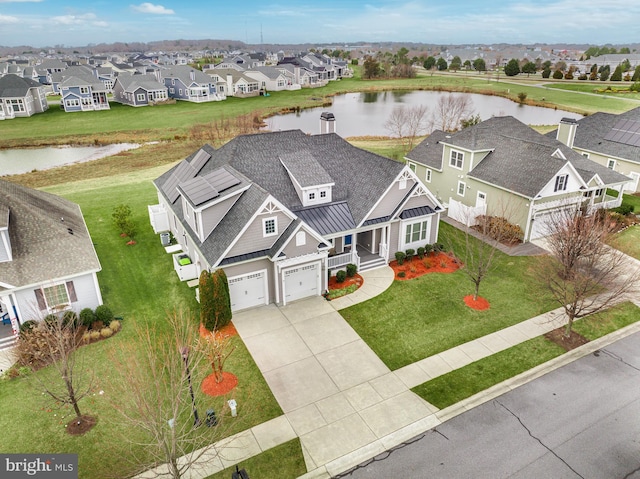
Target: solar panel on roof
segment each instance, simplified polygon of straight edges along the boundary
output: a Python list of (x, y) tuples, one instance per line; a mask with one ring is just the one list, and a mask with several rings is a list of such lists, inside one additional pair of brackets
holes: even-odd
[(197, 175), (211, 157), (209, 153), (204, 150), (200, 149), (192, 159), (190, 162), (191, 165), (195, 171), (195, 175)]
[(204, 177), (217, 191), (222, 192), (228, 189), (241, 183), (241, 181), (228, 171), (223, 168), (219, 168), (204, 176)]
[(198, 206), (206, 202), (219, 196), (219, 192), (203, 177), (196, 177), (188, 181), (181, 183), (179, 187), (193, 204), (194, 206)]
[(163, 190), (171, 202), (174, 203), (180, 195), (177, 189), (178, 184), (192, 178), (196, 175), (195, 169), (184, 159), (175, 169), (163, 186)]
[(640, 121), (623, 119), (618, 121), (609, 132), (605, 135), (604, 139), (615, 142), (632, 146), (640, 146)]

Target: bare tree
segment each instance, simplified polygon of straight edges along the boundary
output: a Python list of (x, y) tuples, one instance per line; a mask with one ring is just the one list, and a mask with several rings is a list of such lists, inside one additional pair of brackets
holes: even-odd
[(451, 132), (459, 130), (461, 126), (461, 122), (472, 114), (472, 103), (467, 96), (449, 93), (447, 94), (442, 94), (437, 101), (432, 120), (434, 127), (444, 131)]
[(82, 414), (79, 402), (93, 391), (93, 378), (83, 362), (83, 352), (77, 351), (81, 341), (81, 336), (77, 328), (77, 317), (71, 312), (59, 317), (53, 314), (46, 317), (44, 321), (39, 321), (29, 330), (22, 332), (18, 340), (17, 348), (18, 362), (35, 370), (50, 364), (53, 369), (53, 374), (40, 373), (32, 375), (37, 387), (54, 400), (63, 405), (71, 405), (75, 414), (74, 419), (67, 424), (67, 431), (75, 434), (84, 433), (93, 427), (96, 422), (96, 417)]
[(119, 345), (119, 349), (112, 352), (115, 374), (113, 397), (114, 406), (120, 414), (123, 420), (125, 439), (136, 445), (128, 456), (134, 473), (154, 469), (146, 472), (145, 477), (168, 475), (175, 479), (182, 477), (188, 470), (206, 459), (211, 460), (213, 444), (221, 432), (218, 427), (203, 427), (198, 419), (195, 399), (193, 394), (192, 375), (198, 379), (206, 365), (206, 357), (197, 345), (196, 327), (188, 314), (178, 312), (168, 315), (169, 331), (164, 333), (149, 327), (137, 327), (134, 341)]
[(223, 116), (209, 123), (195, 126), (190, 129), (190, 138), (195, 141), (209, 143), (216, 148), (224, 144), (238, 135), (249, 134), (258, 132), (262, 124), (258, 116), (254, 116), (248, 114), (233, 118), (227, 118)]
[(223, 381), (224, 364), (229, 357), (235, 350), (235, 346), (232, 345), (231, 337), (225, 336), (219, 332), (210, 332), (206, 337), (203, 345), (204, 351), (211, 366), (212, 367), (216, 382), (219, 383)]
[(548, 224), (549, 235), (546, 239), (547, 248), (550, 252), (549, 256), (540, 258), (535, 271), (540, 282), (545, 285), (554, 300), (563, 308), (567, 318), (564, 337), (570, 336), (574, 320), (603, 310), (618, 302), (624, 294), (634, 291), (637, 285), (638, 273), (628, 262), (624, 254), (608, 246), (612, 232), (605, 215), (595, 214), (588, 216), (581, 210), (576, 208), (568, 208), (550, 217)]
[(426, 134), (428, 126), (427, 117), (428, 107), (424, 105), (417, 105), (409, 107), (403, 105), (395, 107), (384, 125), (391, 135), (399, 138), (402, 143), (406, 153), (412, 149), (417, 137)]

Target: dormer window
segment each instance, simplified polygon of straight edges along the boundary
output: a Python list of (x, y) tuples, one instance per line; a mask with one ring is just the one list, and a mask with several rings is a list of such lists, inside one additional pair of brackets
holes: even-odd
[(277, 234), (277, 220), (276, 216), (271, 218), (267, 218), (263, 219), (263, 235), (264, 237), (273, 236)]
[(311, 192), (310, 194), (309, 192), (309, 200), (314, 200), (315, 198), (315, 193)]
[(325, 197), (326, 199), (327, 194), (326, 190), (324, 190), (320, 192), (320, 198), (324, 199)]

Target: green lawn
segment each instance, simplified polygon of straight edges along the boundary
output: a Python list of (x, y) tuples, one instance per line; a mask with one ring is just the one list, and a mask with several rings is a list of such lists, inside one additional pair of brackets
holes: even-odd
[(627, 203), (633, 205), (634, 207), (634, 213), (639, 214), (640, 214), (640, 195), (623, 194), (623, 203)]
[[(498, 252), (494, 263), (496, 269), (481, 285), (480, 294), (491, 302), (490, 310), (477, 311), (467, 307), (463, 301), (463, 297), (473, 292), (473, 284), (462, 270), (451, 274), (432, 273), (407, 281), (395, 281), (387, 291), (369, 301), (345, 309), (340, 312), (391, 370), (396, 369), (455, 346), (538, 315), (555, 307), (543, 291), (528, 276), (528, 270), (536, 259), (529, 257), (510, 257)], [(458, 244), (463, 235), (460, 231), (441, 221), (439, 241), (445, 244)]]
[[(251, 479), (271, 479), (276, 478), (287, 479), (297, 477), (306, 473), (306, 468), (299, 439), (295, 439), (271, 449), (240, 463), (238, 467), (245, 470)], [(235, 470), (235, 467), (231, 467), (210, 476), (206, 479), (229, 479)]]
[[(430, 403), (441, 409), (447, 407), (543, 363), (564, 353), (564, 349), (541, 336), (527, 341), (424, 383), (412, 389), (417, 394)], [(574, 324), (573, 329), (591, 341), (640, 320), (640, 309), (632, 303), (625, 303), (616, 308), (581, 319)]]
[[(97, 379), (97, 389), (105, 392), (81, 401), (81, 408), (98, 417), (98, 425), (83, 437), (73, 437), (65, 433), (60, 417), (69, 412), (54, 408), (48, 412), (51, 403), (34, 388), (27, 377), (0, 382), (0, 428), (3, 432), (2, 451), (8, 453), (28, 452), (78, 453), (82, 478), (124, 477), (127, 473), (126, 466), (119, 457), (132, 454), (132, 446), (122, 439), (126, 436), (135, 436), (135, 431), (124, 431), (120, 419), (110, 404), (110, 380), (113, 366), (110, 361), (110, 349), (133, 340), (133, 323), (148, 324), (155, 328), (166, 329), (166, 312), (180, 308), (192, 311), (195, 317), (199, 314), (193, 291), (179, 281), (172, 267), (171, 259), (161, 246), (158, 236), (154, 235), (149, 224), (146, 206), (157, 202), (155, 189), (147, 179), (130, 181), (125, 176), (109, 179), (115, 184), (102, 185), (106, 180), (59, 186), (49, 189), (80, 204), (102, 265), (99, 280), (105, 303), (119, 316), (124, 316), (123, 330), (112, 338), (85, 347), (80, 350)], [(233, 340), (237, 349), (226, 363), (226, 369), (239, 377), (239, 384), (235, 392), (240, 413), (236, 419), (227, 418), (225, 433), (233, 434), (283, 414), (240, 338), (236, 336)], [(123, 202), (130, 205), (139, 228), (138, 245), (128, 247), (112, 226), (111, 215), (114, 206)], [(219, 412), (225, 399), (206, 396), (195, 386), (196, 402), (202, 414), (210, 406)], [(194, 377), (205, 375), (208, 371), (194, 371)], [(47, 369), (36, 374), (52, 374)], [(221, 439), (212, 435), (212, 441)]]
[(640, 225), (634, 225), (615, 235), (614, 242), (615, 240), (615, 247), (626, 254), (640, 260)]
[[(615, 96), (622, 98), (640, 100), (640, 93), (627, 91), (633, 83), (631, 82), (613, 82), (609, 83), (597, 81), (586, 81), (583, 83), (556, 83), (545, 85), (547, 87), (561, 90), (588, 93), (592, 93), (604, 95)], [(612, 89), (607, 90), (608, 86)]]

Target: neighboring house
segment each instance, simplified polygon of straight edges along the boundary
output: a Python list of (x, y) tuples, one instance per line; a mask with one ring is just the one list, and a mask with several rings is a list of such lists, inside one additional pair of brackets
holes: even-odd
[(313, 88), (318, 87), (325, 86), (327, 82), (321, 80), (319, 74), (308, 68), (300, 66), (296, 63), (279, 63), (275, 68), (279, 70), (288, 80), (288, 85), (299, 85), (302, 87), (309, 87)]
[(263, 66), (261, 67), (256, 67), (243, 73), (246, 74), (245, 75), (254, 79), (259, 82), (259, 88), (263, 91), (280, 91), (288, 89), (288, 81), (286, 76), (276, 68), (268, 66)]
[(631, 179), (612, 170), (602, 166), (575, 152), (559, 141), (539, 133), (512, 117), (495, 117), (455, 133), (435, 131), (405, 156), (407, 164), (429, 187), (448, 210), (448, 216), (467, 225), (474, 224), (476, 216), (485, 214), (505, 217), (512, 223), (521, 227), (526, 242), (549, 234), (549, 223), (557, 212), (567, 208), (583, 207), (589, 210), (619, 206), (622, 198), (609, 196), (607, 188), (619, 190)]
[(248, 72), (241, 72), (234, 69), (217, 69), (208, 70), (207, 73), (216, 85), (219, 92), (224, 93), (228, 96), (245, 97), (258, 96), (260, 93), (260, 84), (258, 80), (247, 75)]
[(110, 107), (107, 96), (108, 92), (107, 88), (103, 82), (90, 75), (85, 75), (81, 76), (67, 76), (60, 82), (59, 87), (61, 98), (61, 104), (65, 112), (108, 110)]
[(625, 186), (625, 191), (631, 193), (640, 192), (640, 107), (618, 115), (599, 112), (576, 121), (564, 119), (560, 122), (558, 130), (549, 133), (548, 135), (559, 140), (591, 160), (629, 177), (634, 180)]
[(334, 272), (352, 262), (362, 270), (386, 265), (398, 250), (414, 249), (437, 241), (441, 205), (411, 170), (405, 165), (354, 147), (334, 133), (310, 136), (298, 130), (239, 136), (216, 150), (207, 144), (156, 180), (159, 204), (149, 207), (151, 221), (155, 231), (171, 230), (185, 253), (174, 255), (174, 267), (183, 281), (198, 277), (202, 270), (224, 268), (229, 281), (232, 309), (239, 310), (271, 303), (286, 304), (297, 299), (320, 295), (327, 289), (329, 270)]
[(140, 75), (120, 74), (116, 79), (113, 88), (113, 101), (132, 106), (144, 106), (168, 99), (168, 92), (167, 87), (157, 81), (154, 75)]
[(177, 65), (157, 71), (162, 83), (168, 88), (168, 96), (174, 99), (195, 102), (200, 102), (219, 101), (225, 98), (218, 93), (215, 83), (211, 77), (201, 71), (188, 66)]
[(13, 74), (10, 74), (0, 77), (0, 119), (11, 119), (17, 117), (27, 117), (37, 113), (41, 113), (48, 109), (48, 104), (46, 100), (46, 87), (38, 82)]
[(94, 308), (103, 303), (96, 275), (101, 267), (79, 206), (61, 197), (0, 180), (0, 306), (3, 318), (7, 314), (14, 327), (27, 320), (44, 318), (48, 314), (72, 310), (78, 313), (84, 308)]

